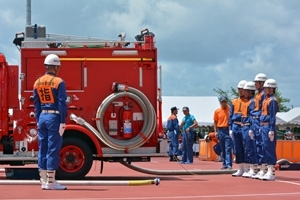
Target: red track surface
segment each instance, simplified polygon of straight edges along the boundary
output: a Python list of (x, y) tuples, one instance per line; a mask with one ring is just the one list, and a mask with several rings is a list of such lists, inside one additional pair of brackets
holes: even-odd
[[(228, 199), (238, 200), (259, 199), (269, 200), (284, 199), (291, 200), (300, 198), (300, 171), (276, 171), (277, 179), (273, 182), (262, 181), (242, 178), (234, 178), (229, 175), (201, 175), (181, 176), (165, 176), (159, 177), (162, 183), (158, 186), (153, 185), (139, 186), (68, 186), (68, 190), (62, 191), (49, 191), (41, 190), (39, 185), (0, 185), (0, 199), (64, 199), (87, 200), (105, 199), (109, 200), (116, 199), (140, 199), (144, 200), (159, 199)], [(156, 176), (139, 173), (126, 168), (120, 164), (116, 163), (104, 163), (104, 168), (103, 175), (99, 175), (100, 167), (100, 163), (96, 162), (88, 175), (91, 179), (106, 180), (124, 180), (151, 179), (156, 177)], [(136, 165), (152, 169), (183, 169), (183, 167), (188, 170), (197, 169), (219, 169), (222, 164), (219, 163), (195, 160), (193, 165), (180, 165), (175, 162), (168, 162), (168, 158), (155, 158), (149, 163), (136, 163)]]

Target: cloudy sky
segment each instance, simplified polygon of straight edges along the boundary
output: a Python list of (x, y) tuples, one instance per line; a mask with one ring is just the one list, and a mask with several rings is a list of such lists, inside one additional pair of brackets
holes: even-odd
[[(126, 32), (127, 39), (133, 41), (135, 36), (146, 26), (156, 37), (156, 44), (159, 54), (159, 63), (163, 69), (163, 95), (168, 96), (178, 95), (191, 96), (213, 96), (217, 94), (212, 89), (219, 87), (225, 90), (236, 86), (241, 79), (252, 80), (257, 73), (263, 72), (270, 78), (276, 79), (283, 96), (292, 99), (288, 106), (300, 107), (300, 11), (300, 0), (294, 0), (184, 0), (85, 0), (32, 0), (32, 24), (46, 25), (48, 33), (75, 35), (114, 39), (121, 32)], [(1, 9), (0, 16), (0, 52), (4, 53), (11, 64), (19, 64), (19, 52), (12, 43), (15, 33), (24, 30), (26, 19), (26, 0), (0, 0)]]

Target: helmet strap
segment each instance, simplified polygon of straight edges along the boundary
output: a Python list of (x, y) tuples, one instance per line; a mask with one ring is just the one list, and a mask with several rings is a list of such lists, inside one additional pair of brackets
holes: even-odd
[(56, 66), (52, 69), (55, 71), (55, 75), (57, 75), (59, 68), (60, 67)]

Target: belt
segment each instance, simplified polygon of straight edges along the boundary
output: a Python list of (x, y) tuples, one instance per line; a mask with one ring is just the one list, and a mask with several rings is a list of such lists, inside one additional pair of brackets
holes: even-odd
[(216, 127), (219, 129), (228, 129), (228, 125), (227, 127)]
[(241, 126), (250, 126), (250, 123), (243, 123), (245, 124), (241, 124)]
[(240, 122), (235, 121), (234, 124), (242, 125), (242, 123)]
[(259, 119), (259, 116), (253, 116), (254, 119)]
[(263, 122), (259, 124), (262, 126), (269, 125), (269, 122)]
[(48, 113), (55, 114), (59, 114), (59, 111), (55, 110), (42, 110), (42, 113)]

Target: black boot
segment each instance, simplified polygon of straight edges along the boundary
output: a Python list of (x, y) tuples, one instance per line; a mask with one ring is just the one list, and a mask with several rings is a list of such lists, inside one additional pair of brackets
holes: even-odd
[(179, 155), (174, 155), (173, 157), (173, 161), (177, 161), (175, 162), (180, 161), (177, 156)]
[(172, 156), (168, 156), (170, 157), (169, 161), (171, 162), (174, 161), (174, 157)]

